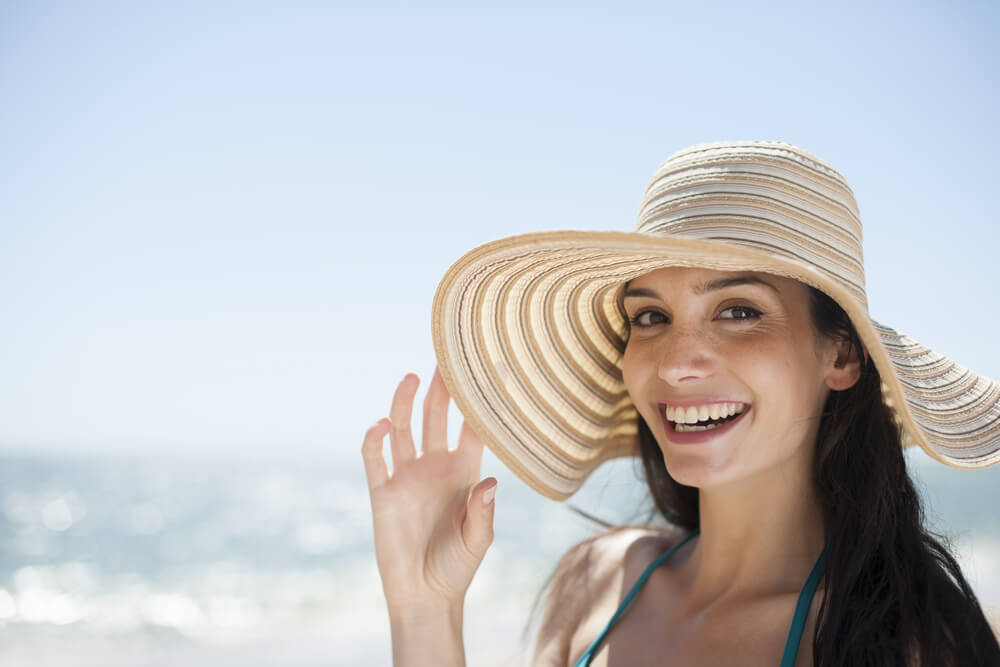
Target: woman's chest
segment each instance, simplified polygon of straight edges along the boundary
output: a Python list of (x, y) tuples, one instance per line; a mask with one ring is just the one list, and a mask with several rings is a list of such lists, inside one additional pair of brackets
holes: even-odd
[[(709, 609), (696, 615), (686, 616), (669, 605), (655, 603), (639, 598), (614, 625), (594, 655), (590, 667), (618, 667), (668, 664), (672, 667), (715, 665), (756, 665), (778, 667), (788, 642), (795, 601), (794, 596), (784, 596), (758, 601)], [(603, 629), (618, 607), (600, 605), (574, 633), (570, 656), (575, 661), (586, 650)], [(812, 663), (811, 654), (812, 624), (810, 619), (803, 630), (795, 662), (796, 667), (809, 667)]]

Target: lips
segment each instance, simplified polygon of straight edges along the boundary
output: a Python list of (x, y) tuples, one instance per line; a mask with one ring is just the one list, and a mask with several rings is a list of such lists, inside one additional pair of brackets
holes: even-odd
[[(660, 404), (658, 407), (669, 441), (679, 444), (693, 444), (702, 443), (723, 435), (737, 426), (745, 417), (752, 408), (749, 404), (737, 403), (738, 409), (722, 410), (718, 418), (711, 417), (713, 412), (720, 413), (711, 406), (720, 404), (709, 404), (706, 415), (706, 404), (690, 406), (681, 406)], [(688, 415), (700, 417), (687, 420)], [(668, 419), (668, 414), (675, 419)], [(723, 405), (734, 405), (731, 403)]]

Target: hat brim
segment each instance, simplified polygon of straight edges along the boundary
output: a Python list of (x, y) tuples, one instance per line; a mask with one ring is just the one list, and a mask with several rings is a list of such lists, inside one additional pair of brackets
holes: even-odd
[(883, 379), (883, 395), (903, 429), (905, 447), (917, 443), (929, 456), (953, 467), (980, 468), (1000, 461), (1000, 384), (970, 371), (892, 329), (873, 322), (861, 297), (812, 266), (730, 242), (659, 236), (635, 232), (552, 231), (508, 237), (473, 249), (452, 265), (437, 288), (432, 311), (432, 336), (442, 377), (464, 418), (496, 456), (528, 485), (549, 498), (561, 500), (573, 494), (596, 466), (609, 459), (637, 454), (637, 414), (621, 379), (626, 326), (618, 305), (618, 292), (625, 282), (655, 269), (674, 266), (769, 273), (794, 279), (825, 292), (846, 311)]

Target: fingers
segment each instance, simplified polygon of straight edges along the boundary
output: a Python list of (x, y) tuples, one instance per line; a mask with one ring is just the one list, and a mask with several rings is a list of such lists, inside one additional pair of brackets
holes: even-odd
[(414, 373), (408, 373), (400, 383), (393, 397), (389, 418), (391, 425), (389, 432), (394, 468), (402, 464), (413, 460), (417, 456), (411, 430), (411, 421), (413, 402), (419, 383), (419, 379)]
[(463, 421), (458, 442), (458, 448), (465, 450), (469, 455), (477, 456), (481, 459), (483, 448), (483, 444), (478, 436), (469, 425), (467, 421)]
[(438, 369), (436, 369), (423, 404), (423, 431), (422, 448), (424, 452), (437, 451), (444, 451), (448, 450), (447, 431), (447, 418), (450, 396)]
[(377, 488), (384, 484), (388, 477), (387, 467), (382, 452), (384, 439), (390, 428), (389, 420), (381, 419), (376, 424), (369, 428), (365, 434), (362, 449), (362, 453), (369, 490)]
[(463, 539), (468, 550), (475, 556), (481, 559), (494, 539), (493, 524), (495, 506), (494, 499), (498, 480), (490, 476), (477, 484), (472, 489), (467, 500), (466, 514), (462, 527)]

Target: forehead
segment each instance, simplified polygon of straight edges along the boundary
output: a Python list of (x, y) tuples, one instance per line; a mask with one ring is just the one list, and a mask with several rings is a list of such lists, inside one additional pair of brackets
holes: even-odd
[(631, 292), (650, 290), (655, 291), (680, 291), (701, 294), (735, 285), (756, 285), (770, 289), (783, 295), (804, 290), (805, 286), (795, 280), (767, 273), (747, 271), (723, 271), (700, 268), (678, 267), (668, 267), (655, 270), (637, 277), (626, 283), (626, 297)]

